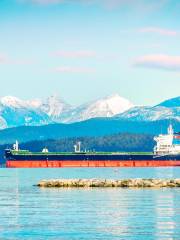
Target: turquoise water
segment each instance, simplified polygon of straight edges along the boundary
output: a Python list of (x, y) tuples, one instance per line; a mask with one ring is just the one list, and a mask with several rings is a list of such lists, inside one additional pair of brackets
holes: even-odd
[(161, 239), (180, 239), (180, 189), (94, 189), (42, 189), (32, 186), (42, 179), (57, 178), (160, 178), (176, 178), (180, 177), (180, 168), (80, 168), (72, 168), (66, 169), (0, 169), (0, 239), (4, 240), (9, 239), (13, 240), (36, 239), (54, 239), (66, 240), (85, 239), (136, 239), (140, 240)]

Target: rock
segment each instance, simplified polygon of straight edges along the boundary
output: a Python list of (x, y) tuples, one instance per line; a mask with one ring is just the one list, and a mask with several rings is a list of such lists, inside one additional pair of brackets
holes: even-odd
[(92, 187), (101, 187), (105, 188), (109, 187), (134, 188), (154, 188), (171, 187), (169, 188), (176, 187), (180, 187), (180, 179), (125, 179), (121, 180), (105, 179), (58, 179), (52, 180), (54, 179), (50, 180), (44, 180), (40, 181), (37, 185), (39, 187), (74, 187), (78, 188), (79, 187), (83, 188)]
[(118, 183), (112, 180), (105, 180), (104, 185), (104, 187), (115, 187), (117, 184)]

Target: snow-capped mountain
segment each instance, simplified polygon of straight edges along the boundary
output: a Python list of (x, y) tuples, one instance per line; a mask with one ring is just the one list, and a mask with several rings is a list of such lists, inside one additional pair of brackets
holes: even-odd
[(121, 113), (133, 107), (134, 105), (128, 100), (119, 96), (118, 94), (116, 94), (88, 103), (84, 104), (76, 108), (72, 109), (68, 112), (62, 115), (62, 122), (70, 123), (75, 122), (83, 121), (88, 119), (100, 117), (111, 117), (119, 113)]
[(135, 106), (128, 100), (116, 94), (110, 96), (103, 98), (75, 107), (73, 107), (60, 98), (56, 95), (51, 96), (44, 100), (40, 99), (26, 100), (22, 100), (16, 97), (8, 96), (0, 98), (0, 129), (25, 125), (26, 126), (38, 126), (57, 122), (60, 123), (71, 123), (78, 122), (86, 120), (93, 118), (101, 117), (108, 118), (113, 118), (128, 121), (152, 121), (170, 119), (176, 120), (180, 121), (180, 97), (175, 98), (167, 100), (157, 105), (152, 107), (148, 106), (141, 107)]
[(8, 127), (7, 124), (6, 120), (2, 117), (0, 115), (0, 129), (4, 129)]
[(159, 120), (172, 119), (180, 121), (180, 97), (178, 97), (176, 98), (170, 99), (163, 102), (155, 106), (151, 107), (145, 107), (147, 106), (141, 107), (135, 107), (116, 116), (117, 118), (122, 119), (130, 120), (135, 121), (155, 121)]
[(180, 120), (180, 108), (169, 108), (158, 106), (154, 107), (135, 107), (131, 109), (130, 110), (116, 116), (118, 118), (129, 120), (138, 121), (153, 121), (167, 119), (173, 119)]
[(24, 101), (16, 97), (10, 96), (6, 96), (1, 98), (0, 99), (0, 104), (5, 107), (16, 108), (22, 108), (27, 107), (27, 103)]
[(44, 113), (41, 110), (33, 108), (30, 104), (26, 101), (21, 100), (15, 97), (9, 96), (5, 96), (7, 97), (2, 97), (0, 100), (0, 129), (6, 128), (9, 127), (13, 127), (25, 125), (26, 126), (47, 124), (51, 122), (51, 119)]
[(7, 96), (0, 98), (0, 129), (6, 128), (9, 127), (14, 127), (24, 125), (33, 125), (35, 126), (47, 124), (54, 122), (57, 118), (57, 122), (62, 113), (67, 111), (71, 109), (71, 106), (67, 104), (56, 95), (54, 95), (44, 100), (39, 99), (27, 100), (22, 100), (18, 98), (11, 96)]
[(70, 111), (72, 108), (71, 106), (64, 101), (57, 95), (52, 95), (44, 101), (41, 102), (38, 107), (41, 111), (45, 113), (55, 121), (59, 121), (61, 117), (62, 114), (68, 112), (66, 111)]
[(74, 108), (56, 95), (51, 96), (44, 100), (39, 99), (27, 100), (22, 100), (15, 97), (9, 96), (4, 97), (0, 98), (0, 128), (12, 127), (16, 126), (25, 125), (41, 125), (56, 122), (70, 123), (80, 121), (86, 120), (91, 118), (102, 117), (111, 117), (119, 113), (121, 113), (133, 107), (133, 104), (128, 100), (119, 96), (118, 93), (110, 96), (87, 103)]

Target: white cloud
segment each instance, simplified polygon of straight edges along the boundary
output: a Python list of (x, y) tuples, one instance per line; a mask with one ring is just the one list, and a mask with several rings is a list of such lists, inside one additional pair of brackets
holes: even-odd
[(155, 55), (150, 55), (142, 56), (136, 59), (134, 63), (134, 66), (139, 67), (153, 68), (166, 70), (173, 71), (180, 71), (180, 56), (173, 56), (161, 54), (153, 54)]
[(112, 9), (123, 6), (141, 10), (141, 12), (146, 12), (155, 10), (160, 8), (168, 3), (168, 1), (166, 0), (153, 0), (149, 1), (145, 0), (17, 0), (15, 1), (21, 2), (39, 4), (44, 5), (53, 4), (72, 3), (78, 3), (88, 5), (92, 5), (96, 4), (104, 6), (108, 8), (108, 9)]
[(89, 58), (96, 57), (96, 52), (87, 50), (82, 50), (78, 51), (58, 51), (53, 54), (60, 57), (69, 58)]
[(77, 67), (64, 66), (60, 66), (60, 67), (55, 68), (55, 72), (66, 73), (95, 73), (95, 69), (93, 68)]
[(0, 64), (4, 64), (8, 62), (8, 57), (5, 55), (0, 53)]
[(43, 5), (52, 4), (58, 4), (66, 2), (66, 0), (17, 0), (18, 2), (25, 3), (30, 3)]
[(169, 36), (175, 36), (179, 33), (178, 32), (174, 30), (161, 28), (155, 27), (145, 27), (147, 28), (142, 28), (138, 30), (139, 32), (144, 33), (155, 33), (160, 35)]
[(4, 64), (19, 65), (26, 65), (33, 64), (33, 61), (28, 59), (14, 59), (6, 55), (2, 54), (0, 54), (0, 64)]

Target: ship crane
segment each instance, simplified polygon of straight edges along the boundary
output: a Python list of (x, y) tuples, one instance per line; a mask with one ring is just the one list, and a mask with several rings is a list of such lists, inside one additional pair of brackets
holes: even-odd
[(17, 140), (16, 141), (14, 145), (13, 143), (13, 150), (18, 151), (19, 151), (19, 144)]
[(81, 142), (79, 141), (80, 142), (76, 142), (78, 143), (74, 145), (74, 149), (75, 153), (80, 153), (81, 151)]
[(9, 149), (5, 149), (6, 166), (9, 167), (145, 167), (180, 166), (180, 145), (179, 143), (180, 135), (179, 131), (174, 133), (172, 125), (170, 125), (166, 134), (160, 134), (153, 139), (156, 141), (156, 145), (154, 148), (154, 153), (150, 152), (101, 152), (87, 151), (81, 150), (81, 141), (77, 142), (74, 146), (74, 152), (48, 152), (48, 148), (44, 148), (42, 152), (32, 152), (28, 150), (19, 150), (19, 146), (17, 141), (13, 146), (13, 150)]

